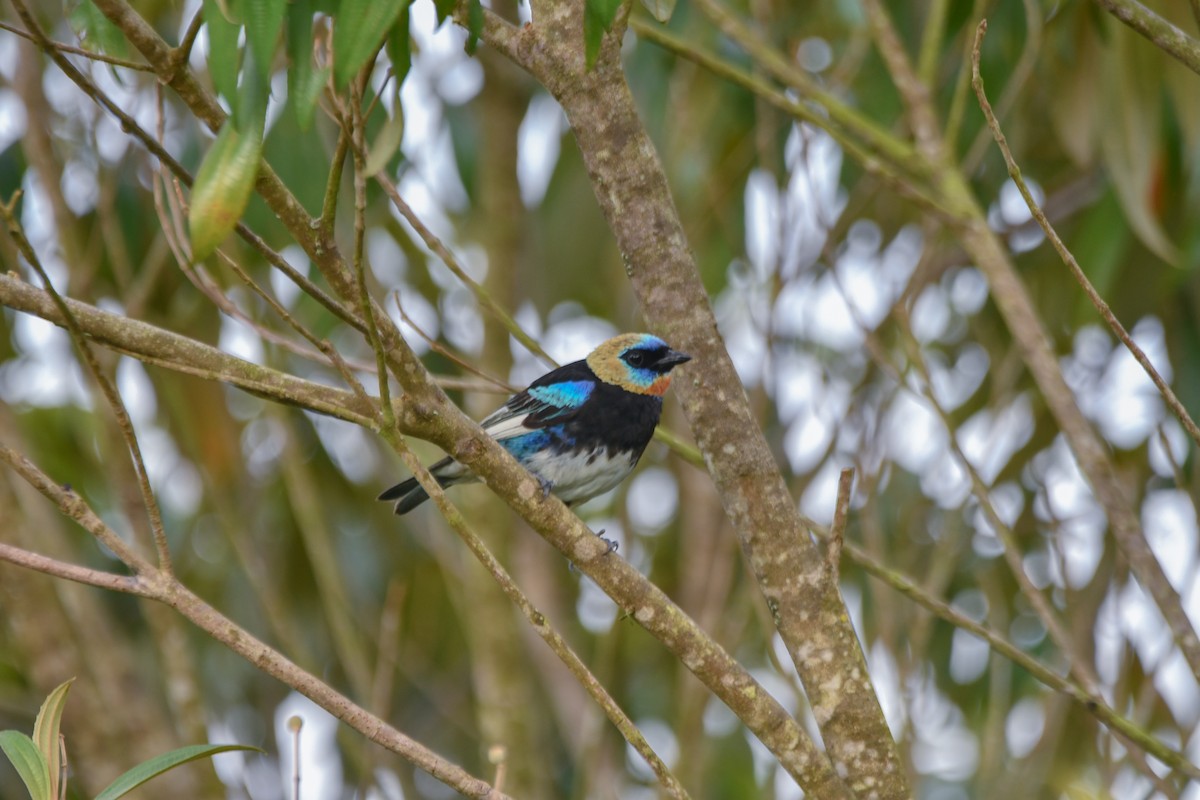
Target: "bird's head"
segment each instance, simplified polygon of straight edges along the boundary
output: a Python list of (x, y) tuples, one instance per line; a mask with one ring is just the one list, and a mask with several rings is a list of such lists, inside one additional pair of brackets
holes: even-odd
[(689, 355), (671, 349), (664, 341), (650, 334), (633, 333), (619, 335), (601, 344), (586, 359), (588, 365), (599, 379), (634, 393), (661, 396), (666, 392), (670, 382), (670, 373), (673, 368), (691, 359)]

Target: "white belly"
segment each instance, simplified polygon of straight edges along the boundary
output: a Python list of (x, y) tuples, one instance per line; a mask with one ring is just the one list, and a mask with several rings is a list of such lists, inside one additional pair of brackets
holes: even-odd
[(631, 472), (637, 461), (631, 454), (619, 454), (609, 457), (604, 447), (596, 450), (560, 454), (556, 455), (546, 451), (542, 451), (526, 459), (525, 465), (532, 473), (551, 485), (552, 493), (568, 504), (583, 502), (615, 487)]

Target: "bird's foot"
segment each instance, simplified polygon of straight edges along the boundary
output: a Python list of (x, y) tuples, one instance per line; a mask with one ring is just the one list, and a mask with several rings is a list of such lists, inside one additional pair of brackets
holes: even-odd
[(605, 529), (602, 529), (595, 533), (607, 547), (605, 555), (615, 552), (619, 549), (619, 542), (613, 539), (604, 538)]
[(542, 494), (542, 499), (545, 500), (551, 493), (554, 485), (549, 481), (537, 475), (533, 476), (536, 478), (540, 486)]
[[(602, 529), (594, 534), (606, 545), (606, 549), (602, 556), (616, 552), (619, 548), (619, 542), (604, 537), (605, 530)], [(580, 571), (577, 565), (573, 562), (568, 560), (569, 570), (578, 574)]]

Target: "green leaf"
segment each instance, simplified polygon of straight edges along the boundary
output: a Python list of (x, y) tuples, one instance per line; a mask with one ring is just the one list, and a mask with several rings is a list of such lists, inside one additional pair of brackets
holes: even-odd
[(456, 0), (434, 0), (435, 11), (437, 23), (439, 27), (452, 15), (456, 5)]
[[(265, 81), (269, 80), (271, 67), (283, 22), (286, 9), (286, 0), (243, 0), (243, 8), (249, 47), (254, 54), (260, 77)], [(311, 27), (311, 14), (308, 20)]]
[(1109, 105), (1100, 134), (1101, 151), (1113, 185), (1132, 231), (1147, 248), (1164, 261), (1175, 266), (1181, 265), (1181, 255), (1162, 226), (1156, 207), (1156, 190), (1163, 164), (1162, 116), (1164, 100), (1161, 78), (1161, 65), (1135, 35), (1121, 26), (1116, 26), (1104, 82), (1111, 88), (1103, 94)]
[(313, 17), (316, 9), (313, 0), (295, 0), (288, 15), (289, 99), (295, 111), (298, 124), (301, 130), (307, 130), (311, 125), (319, 95), (330, 74), (329, 68), (315, 69), (313, 58)]
[(468, 12), (467, 24), (468, 36), (465, 46), (465, 51), (470, 55), (474, 54), (481, 34), (484, 22), (484, 15), (481, 0), (468, 0), (467, 8)]
[(80, 37), (82, 43), (85, 48), (122, 58), (127, 58), (129, 52), (128, 43), (118, 27), (112, 22), (97, 8), (92, 0), (82, 0), (71, 11), (68, 18), (72, 28)]
[[(1073, 239), (1072, 250), (1080, 266), (1101, 296), (1107, 297), (1112, 289), (1121, 266), (1127, 257), (1130, 238), (1130, 230), (1123, 216), (1121, 207), (1113, 192), (1109, 191), (1086, 212)], [(1080, 296), (1088, 312), (1092, 312), (1092, 305)]]
[(411, 3), (406, 2), (394, 25), (390, 29), (386, 43), (387, 54), (392, 64), (393, 77), (398, 90), (403, 83), (411, 67), (410, 11)]
[(407, 0), (342, 0), (334, 25), (333, 44), (335, 85), (343, 89), (376, 51), (384, 36), (395, 22), (400, 12), (405, 6)]
[(209, 71), (216, 89), (219, 94), (231, 103), (237, 95), (237, 79), (240, 59), (238, 40), (241, 25), (233, 22), (226, 15), (217, 0), (204, 0), (203, 7), (204, 20), (208, 30), (208, 40), (209, 46), (208, 61)]
[(326, 66), (309, 74), (306, 81), (295, 86), (293, 100), (295, 107), (297, 120), (301, 130), (307, 131), (311, 126), (318, 100), (322, 90), (331, 75), (331, 69)]
[(400, 146), (403, 138), (404, 122), (402, 107), (397, 96), (394, 106), (396, 113), (386, 122), (373, 141), (370, 146), (365, 165), (365, 173), (369, 178), (385, 168)]
[(257, 65), (258, 59), (254, 52), (250, 51), (247, 55), (246, 64), (239, 87), (236, 103), (233, 108), (233, 122), (241, 132), (248, 132), (256, 128), (261, 129), (265, 123), (265, 115), (270, 88), (269, 77), (263, 77)]
[(669, 22), (673, 14), (676, 4), (676, 0), (642, 0), (643, 5), (659, 23), (665, 24)]
[(621, 0), (585, 0), (584, 32), (586, 63), (588, 70), (593, 67), (598, 56), (602, 43), (604, 34), (611, 29), (617, 13), (621, 5)]
[(189, 230), (194, 260), (198, 262), (209, 256), (232, 230), (246, 207), (258, 172), (262, 148), (263, 134), (261, 125), (246, 132), (239, 131), (232, 120), (228, 119), (202, 163), (192, 190), (189, 212)]
[(242, 745), (210, 745), (187, 746), (150, 759), (134, 767), (120, 776), (101, 792), (94, 800), (116, 800), (155, 777), (179, 765), (225, 752), (234, 751), (249, 751), (264, 752), (258, 748)]
[(32, 739), (23, 733), (13, 730), (0, 731), (0, 748), (8, 758), (25, 784), (32, 800), (57, 800), (50, 793), (49, 769), (44, 758)]
[(67, 694), (74, 680), (73, 677), (58, 686), (48, 695), (39, 711), (35, 724), (33, 740), (46, 761), (50, 785), (50, 797), (55, 798), (60, 796), (59, 780), (62, 767), (61, 751), (59, 739), (61, 717), (65, 704)]

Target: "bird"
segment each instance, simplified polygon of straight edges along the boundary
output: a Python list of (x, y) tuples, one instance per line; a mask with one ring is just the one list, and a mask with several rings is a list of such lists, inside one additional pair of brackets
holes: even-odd
[[(538, 378), (481, 422), (484, 431), (497, 441), (540, 482), (544, 494), (553, 494), (572, 507), (616, 487), (633, 470), (653, 435), (674, 368), (692, 359), (690, 355), (672, 349), (662, 339), (647, 333), (627, 333), (611, 338), (596, 347), (585, 359), (561, 366)], [(401, 516), (413, 510), (430, 497), (413, 477), (387, 489), (378, 496), (379, 501), (395, 501), (394, 513)], [(442, 487), (477, 481), (477, 477), (452, 457), (445, 457), (428, 469)]]

